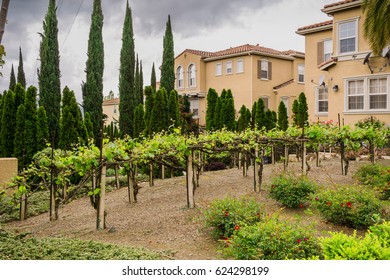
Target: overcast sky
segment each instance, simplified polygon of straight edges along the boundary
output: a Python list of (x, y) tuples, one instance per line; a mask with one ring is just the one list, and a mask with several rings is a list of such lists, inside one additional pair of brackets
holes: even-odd
[[(335, 0), (225, 0), (128, 0), (132, 9), (136, 51), (143, 63), (144, 77), (144, 85), (150, 84), (150, 74), (153, 61), (159, 68), (162, 57), (162, 41), (168, 14), (171, 16), (176, 56), (187, 48), (208, 51), (216, 51), (245, 44), (256, 44), (275, 49), (304, 51), (304, 37), (296, 34), (297, 28), (330, 19), (321, 10), (325, 4), (336, 2)], [(0, 88), (1, 92), (9, 87), (9, 79), (12, 63), (17, 73), (19, 50), (19, 45), (22, 49), (27, 84), (37, 86), (36, 70), (39, 66), (39, 51), (40, 37), (37, 32), (42, 32), (42, 25), (47, 9), (49, 0), (11, 0), (7, 18), (8, 22), (2, 42), (6, 50), (6, 65), (1, 69), (3, 76), (0, 80)], [(81, 101), (81, 84), (85, 79), (85, 66), (93, 0), (57, 0), (57, 8), (60, 52), (61, 88), (67, 86), (76, 92), (77, 99)], [(119, 58), (126, 0), (102, 0), (104, 23), (103, 31), (105, 52), (104, 89), (105, 96), (111, 90), (118, 95)]]

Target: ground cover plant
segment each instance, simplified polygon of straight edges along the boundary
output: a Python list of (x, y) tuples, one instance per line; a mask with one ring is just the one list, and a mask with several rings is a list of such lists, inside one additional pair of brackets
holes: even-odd
[(367, 164), (360, 167), (355, 174), (355, 178), (357, 178), (360, 183), (375, 190), (379, 193), (379, 199), (386, 200), (390, 199), (390, 167), (382, 164)]

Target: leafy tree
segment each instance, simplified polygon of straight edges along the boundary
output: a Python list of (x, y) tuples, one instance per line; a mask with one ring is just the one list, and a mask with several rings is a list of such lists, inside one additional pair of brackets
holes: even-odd
[(303, 127), (307, 125), (308, 125), (308, 107), (305, 94), (302, 92), (299, 96), (298, 101), (298, 105), (297, 122), (298, 126), (302, 128)]
[(26, 88), (26, 80), (24, 71), (23, 66), (23, 59), (21, 47), (19, 49), (19, 61), (18, 70), (17, 79), (17, 83), (19, 83), (24, 87), (22, 88)]
[(271, 130), (276, 127), (276, 123), (275, 118), (273, 112), (269, 109), (267, 109), (265, 113), (265, 127), (267, 131)]
[(169, 14), (166, 26), (165, 35), (163, 41), (163, 54), (161, 70), (160, 88), (165, 88), (167, 92), (171, 92), (174, 88), (175, 79), (174, 64), (174, 44), (171, 23), (170, 16)]
[(3, 108), (1, 122), (2, 120), (0, 137), (1, 143), (1, 151), (3, 157), (12, 157), (14, 150), (15, 124), (16, 116), (16, 112), (14, 104), (14, 93), (10, 90), (6, 92), (3, 98)]
[(99, 139), (101, 124), (103, 116), (102, 110), (103, 96), (103, 83), (104, 61), (104, 46), (102, 33), (103, 27), (103, 15), (101, 5), (101, 0), (94, 0), (93, 5), (93, 10), (91, 18), (91, 24), (88, 43), (88, 58), (86, 64), (86, 77), (84, 103), (84, 110), (90, 114), (93, 125), (93, 130), (95, 138), (95, 143), (99, 143), (98, 139)]
[(58, 42), (58, 23), (56, 13), (55, 0), (50, 0), (47, 12), (43, 26), (43, 33), (40, 48), (40, 69), (38, 78), (39, 82), (39, 105), (44, 107), (46, 110), (51, 140), (54, 141), (54, 148), (57, 145), (59, 137), (60, 107), (61, 100), (60, 69), (60, 60)]
[(172, 90), (169, 96), (168, 107), (168, 126), (171, 127), (171, 126), (175, 127), (179, 127), (180, 125), (180, 114), (179, 99), (178, 94), (176, 90)]
[(155, 102), (151, 114), (149, 128), (151, 133), (157, 133), (167, 128), (167, 117), (166, 113), (167, 109), (166, 98), (166, 92), (165, 88), (161, 88), (163, 89), (158, 90), (155, 95)]
[(142, 97), (141, 90), (142, 92), (140, 81), (140, 65), (138, 57), (138, 55), (137, 54), (136, 61), (136, 68), (134, 80), (134, 111), (138, 104), (141, 104), (140, 100)]
[(25, 154), (26, 156), (25, 137), (25, 108), (23, 104), (22, 104), (18, 107), (16, 115), (16, 125), (14, 141), (14, 150), (13, 154), (18, 160), (18, 164), (19, 170), (23, 169), (26, 163)]
[(220, 95), (221, 100), (225, 100), (227, 97), (227, 93), (226, 89), (223, 89), (221, 93), (221, 97)]
[(381, 55), (382, 50), (388, 45), (390, 44), (390, 2), (387, 0), (363, 0), (362, 3), (363, 12), (365, 16), (364, 23), (364, 35), (369, 42), (371, 48), (376, 55)]
[(256, 124), (257, 108), (257, 102), (255, 101), (252, 106), (251, 117), (251, 128), (254, 129), (256, 128)]
[(36, 140), (37, 138), (36, 147), (37, 151), (41, 151), (42, 150), (46, 147), (46, 143), (50, 142), (49, 135), (49, 131), (48, 122), (47, 118), (46, 111), (43, 106), (38, 107), (37, 117)]
[(222, 116), (222, 98), (220, 97), (218, 97), (216, 101), (216, 103), (214, 113), (214, 120), (213, 118), (214, 128), (215, 130), (219, 130), (223, 128), (223, 120), (221, 116)]
[(28, 165), (32, 161), (34, 154), (38, 151), (37, 146), (37, 88), (30, 86), (27, 90), (24, 102), (25, 114), (24, 112), (25, 118), (25, 134), (24, 132), (25, 138), (25, 161)]
[(235, 130), (236, 125), (235, 118), (235, 111), (234, 100), (229, 93), (228, 93), (226, 97), (222, 102), (221, 115), (221, 122), (224, 127), (226, 127), (226, 129), (231, 131)]
[(237, 130), (239, 131), (243, 131), (250, 127), (251, 123), (251, 115), (249, 109), (244, 105), (242, 105), (241, 109), (240, 107), (239, 116), (240, 114), (237, 124)]
[(78, 142), (78, 133), (76, 127), (76, 122), (71, 112), (70, 113), (70, 108), (71, 107), (67, 106), (63, 109), (62, 113), (60, 126), (61, 128), (60, 140), (59, 145), (63, 150), (70, 150), (74, 144)]
[(93, 124), (91, 120), (91, 116), (87, 111), (84, 116), (84, 124), (87, 132), (88, 138), (89, 139), (94, 139)]
[(142, 61), (140, 61), (139, 78), (139, 104), (144, 104), (144, 89), (143, 72)]
[(156, 90), (156, 82), (157, 84), (156, 79), (155, 65), (154, 62), (152, 66), (151, 77), (151, 87), (152, 87), (155, 92)]
[(257, 101), (256, 116), (256, 126), (258, 129), (262, 129), (266, 127), (265, 112), (265, 107), (264, 102), (262, 98), (259, 98), (258, 103)]
[(137, 138), (142, 134), (145, 129), (144, 110), (144, 109), (142, 104), (139, 104), (136, 109), (134, 115), (134, 137)]
[(206, 130), (209, 131), (213, 130), (215, 125), (214, 126), (214, 122), (215, 108), (218, 97), (218, 95), (215, 89), (211, 88), (210, 88), (207, 95), (207, 100), (206, 119)]
[(132, 17), (132, 12), (127, 0), (127, 2), (125, 17), (123, 26), (122, 41), (122, 46), (120, 56), (119, 95), (120, 99), (119, 110), (120, 115), (119, 118), (119, 129), (122, 136), (128, 135), (133, 136), (133, 118), (136, 105), (134, 89), (135, 83), (135, 75), (134, 71), (135, 67), (135, 48), (133, 28)]
[(11, 67), (10, 79), (9, 88), (10, 90), (14, 90), (14, 89), (16, 85), (16, 81), (14, 69), (13, 64)]
[(155, 92), (152, 86), (148, 86), (146, 87), (145, 88), (145, 94), (146, 98), (145, 103), (145, 112), (144, 116), (145, 130), (145, 134), (147, 135), (151, 135), (152, 133), (150, 127), (150, 121), (155, 101)]
[(20, 83), (17, 83), (14, 89), (14, 102), (15, 112), (17, 111), (18, 107), (22, 104), (24, 104), (25, 96), (26, 93), (25, 90)]
[(179, 101), (180, 105), (181, 125), (183, 134), (188, 135), (192, 133), (197, 134), (199, 131), (199, 126), (196, 121), (193, 117), (193, 115), (190, 111), (190, 103), (189, 99), (187, 95), (183, 95), (180, 99)]
[(286, 131), (288, 127), (288, 118), (287, 109), (284, 103), (285, 102), (280, 102), (278, 109), (278, 128), (283, 131)]
[(293, 117), (292, 115), (293, 123), (296, 127), (298, 124), (298, 116), (299, 106), (299, 102), (298, 100), (294, 100), (292, 107), (292, 108)]

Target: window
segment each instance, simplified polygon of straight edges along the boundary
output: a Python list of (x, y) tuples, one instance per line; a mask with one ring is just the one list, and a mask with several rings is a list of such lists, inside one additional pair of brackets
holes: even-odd
[(316, 88), (316, 103), (317, 113), (320, 114), (327, 114), (328, 112), (328, 91), (326, 87), (322, 86)]
[(258, 63), (258, 79), (267, 80), (271, 80), (272, 78), (272, 64), (270, 61), (264, 60), (259, 60)]
[(357, 51), (356, 46), (357, 38), (356, 33), (357, 35), (357, 21), (352, 21), (348, 22), (340, 23), (338, 27), (339, 28), (338, 32), (339, 38), (339, 52), (340, 54), (353, 52)]
[(385, 78), (377, 78), (373, 79), (369, 79), (369, 108), (372, 109), (386, 109), (387, 107), (387, 79)]
[(115, 115), (117, 112), (117, 105), (114, 105), (114, 109), (113, 110)]
[(244, 71), (244, 63), (243, 59), (239, 59), (238, 61), (237, 59), (237, 64), (236, 73), (243, 73)]
[(268, 62), (266, 61), (261, 61), (261, 79), (268, 79)]
[(300, 83), (304, 83), (304, 78), (305, 68), (304, 64), (299, 64), (298, 67), (298, 82)]
[(190, 111), (193, 115), (193, 117), (197, 118), (199, 113), (199, 98), (190, 98)]
[(323, 56), (323, 61), (327, 61), (331, 59), (331, 57), (333, 50), (333, 40), (329, 39), (323, 42), (324, 53)]
[(353, 80), (347, 82), (348, 110), (363, 110), (364, 108), (364, 80)]
[(232, 61), (228, 61), (227, 63), (226, 61), (226, 74), (232, 74), (233, 72), (232, 65)]
[(177, 69), (176, 74), (177, 84), (177, 88), (184, 88), (184, 73), (182, 65), (181, 67), (180, 65)]
[(216, 66), (216, 76), (221, 76), (222, 74), (222, 63), (217, 63)]
[(289, 115), (289, 97), (285, 96), (283, 97), (281, 97), (281, 102), (283, 102), (287, 110), (287, 114)]
[(266, 112), (268, 108), (269, 110), (269, 98), (266, 96), (262, 97), (259, 97), (263, 100), (264, 104), (265, 110)]
[(188, 69), (188, 83), (189, 87), (196, 87), (196, 66), (193, 64), (191, 64)]

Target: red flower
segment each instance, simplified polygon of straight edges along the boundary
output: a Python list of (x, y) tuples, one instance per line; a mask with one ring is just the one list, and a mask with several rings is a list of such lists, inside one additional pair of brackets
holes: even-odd
[(347, 207), (350, 208), (351, 208), (352, 205), (351, 202), (347, 202)]
[(342, 202), (341, 207), (344, 207), (344, 204)]
[(299, 206), (301, 208), (303, 208), (303, 204), (301, 202)]
[(330, 206), (331, 204), (330, 200), (329, 202), (328, 200), (327, 205)]
[(270, 187), (274, 188), (277, 186), (273, 185)]
[(314, 199), (317, 201), (319, 200), (318, 196)]
[(301, 243), (301, 239), (298, 239), (297, 242), (299, 245)]
[(239, 230), (240, 228), (240, 226), (236, 225), (234, 228), (234, 230)]
[(310, 239), (308, 238), (304, 238), (304, 241), (308, 241)]
[(390, 169), (386, 171), (388, 172), (389, 173), (390, 173)]
[(227, 211), (225, 211), (225, 215), (226, 217), (229, 216), (229, 212)]

